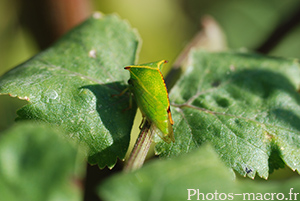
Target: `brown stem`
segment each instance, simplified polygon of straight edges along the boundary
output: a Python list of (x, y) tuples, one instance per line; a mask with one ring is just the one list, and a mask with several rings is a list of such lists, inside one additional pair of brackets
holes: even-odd
[(78, 24), (88, 17), (91, 13), (91, 8), (90, 1), (84, 0), (42, 0), (44, 1), (36, 0), (27, 0), (25, 1), (20, 1), (21, 5), (21, 9), (20, 20), (24, 26), (28, 28), (35, 38), (40, 48), (44, 49), (51, 45), (55, 41), (65, 33), (71, 28)]
[(283, 21), (282, 23), (278, 25), (267, 39), (261, 46), (256, 49), (256, 51), (261, 53), (266, 54), (268, 53), (278, 45), (282, 40), (287, 35), (297, 26), (299, 25), (300, 21), (300, 4), (298, 4), (295, 9), (287, 20)]
[(189, 55), (192, 49), (204, 49), (210, 51), (222, 51), (227, 49), (226, 40), (222, 30), (216, 21), (210, 16), (203, 16), (200, 21), (201, 27), (202, 29), (197, 32), (196, 34), (186, 46), (177, 58), (173, 65), (171, 70), (167, 76), (165, 80), (167, 86), (169, 90), (170, 90), (179, 78), (183, 70), (182, 67), (187, 63)]
[(138, 169), (142, 166), (144, 162), (152, 142), (152, 133), (150, 130), (151, 124), (146, 120), (143, 126), (137, 139), (133, 149), (130, 156), (125, 165), (124, 170), (126, 172), (131, 172)]

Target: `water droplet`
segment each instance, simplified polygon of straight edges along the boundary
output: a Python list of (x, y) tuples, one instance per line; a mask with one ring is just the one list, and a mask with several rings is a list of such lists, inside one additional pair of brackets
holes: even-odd
[(58, 101), (60, 100), (59, 97), (58, 93), (54, 90), (52, 89), (47, 90), (44, 94), (45, 100), (45, 102), (49, 103), (54, 101), (54, 100)]

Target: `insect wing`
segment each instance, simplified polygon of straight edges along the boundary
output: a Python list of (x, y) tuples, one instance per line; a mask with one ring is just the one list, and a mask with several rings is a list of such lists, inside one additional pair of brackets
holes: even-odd
[(131, 78), (131, 89), (135, 96), (135, 98), (140, 109), (144, 116), (158, 128), (162, 132), (157, 132), (162, 139), (167, 142), (174, 141), (172, 125), (173, 123), (169, 109), (169, 103), (167, 91), (164, 82), (162, 75), (158, 68), (149, 67), (145, 66), (131, 66), (130, 70)]

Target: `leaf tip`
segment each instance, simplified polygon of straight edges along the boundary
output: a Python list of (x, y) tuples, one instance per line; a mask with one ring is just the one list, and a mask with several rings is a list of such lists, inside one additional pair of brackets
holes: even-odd
[(25, 96), (23, 97), (16, 95), (14, 95), (10, 93), (0, 93), (0, 95), (7, 95), (13, 98), (17, 98), (21, 100), (24, 100), (29, 102), (30, 98), (29, 100), (29, 97)]

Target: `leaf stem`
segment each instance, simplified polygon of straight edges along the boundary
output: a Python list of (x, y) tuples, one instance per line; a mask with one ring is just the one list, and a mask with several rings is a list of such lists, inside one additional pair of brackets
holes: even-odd
[(152, 133), (150, 130), (151, 124), (146, 120), (142, 127), (139, 135), (134, 146), (134, 147), (128, 160), (124, 167), (124, 171), (127, 172), (131, 172), (140, 168), (143, 164), (147, 155), (149, 149), (152, 142)]

